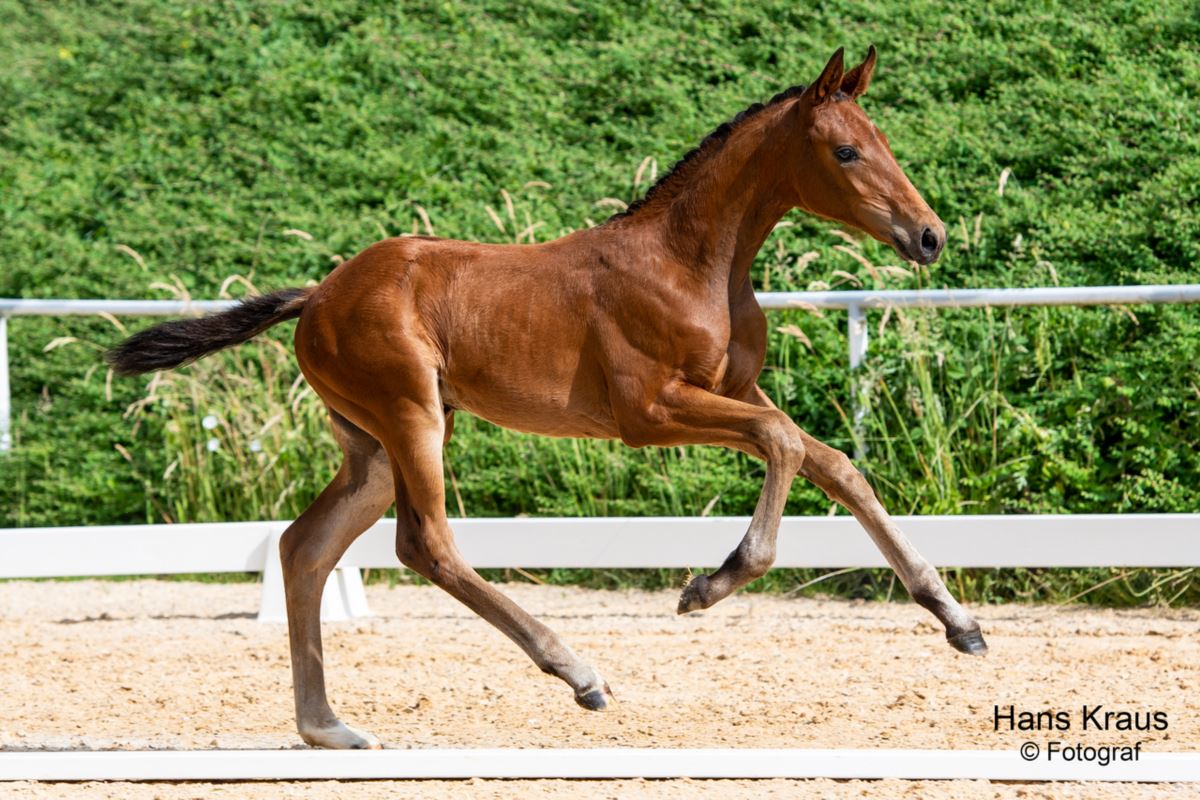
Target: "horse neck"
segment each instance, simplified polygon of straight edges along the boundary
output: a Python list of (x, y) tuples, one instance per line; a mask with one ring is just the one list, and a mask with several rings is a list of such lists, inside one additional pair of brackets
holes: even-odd
[(680, 263), (712, 285), (734, 291), (745, 284), (755, 256), (781, 217), (796, 204), (786, 177), (795, 167), (784, 162), (787, 157), (786, 109), (770, 109), (730, 134), (729, 139), (689, 170), (686, 180), (671, 195), (653, 219), (663, 243)]

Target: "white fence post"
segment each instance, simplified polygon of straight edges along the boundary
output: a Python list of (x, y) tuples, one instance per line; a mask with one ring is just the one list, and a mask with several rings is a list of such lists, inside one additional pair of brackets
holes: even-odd
[(11, 388), (9, 374), (9, 367), (7, 333), (7, 316), (0, 314), (0, 453), (9, 451), (12, 445), (11, 422)]
[(860, 304), (851, 304), (847, 306), (848, 318), (848, 333), (849, 363), (851, 374), (852, 408), (852, 435), (854, 442), (854, 460), (861, 461), (866, 453), (864, 422), (869, 410), (870, 388), (864, 374), (860, 371), (866, 356), (869, 344), (869, 332), (865, 310)]
[(857, 304), (852, 304), (847, 307), (848, 315), (848, 328), (849, 360), (850, 368), (855, 369), (859, 368), (866, 356), (869, 344), (869, 334), (865, 312), (862, 306)]

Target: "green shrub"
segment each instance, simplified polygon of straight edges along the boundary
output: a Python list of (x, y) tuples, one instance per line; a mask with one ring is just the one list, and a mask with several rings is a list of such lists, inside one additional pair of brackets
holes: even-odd
[[(1193, 2), (1050, 4), (941, 2), (628, 4), (388, 3), (149, 2), (24, 4), (0, 0), (0, 297), (142, 297), (153, 282), (200, 297), (216, 296), (231, 273), (268, 289), (319, 281), (332, 265), (381, 236), (431, 227), (440, 235), (487, 240), (543, 240), (600, 219), (645, 188), (648, 156), (664, 167), (724, 118), (792, 83), (811, 80), (834, 47), (846, 43), (853, 59), (875, 42), (881, 63), (864, 105), (952, 234), (944, 257), (932, 271), (883, 276), (889, 287), (1193, 282), (1200, 251), (1200, 115), (1200, 18)], [(872, 352), (862, 376), (847, 374), (842, 314), (774, 313), (763, 388), (809, 432), (847, 450), (855, 446), (848, 414), (860, 389), (869, 401), (863, 466), (895, 513), (1196, 511), (1200, 503), (1200, 314), (1193, 306), (872, 314)], [(0, 526), (288, 516), (319, 492), (336, 460), (317, 404), (297, 386), (294, 362), (279, 349), (289, 332), (163, 379), (147, 394), (148, 381), (107, 381), (96, 355), (119, 335), (106, 320), (21, 319), (10, 323), (17, 448), (0, 462)], [(760, 465), (713, 448), (631, 451), (610, 443), (535, 440), (460, 418), (448, 459), (453, 514), (743, 514), (751, 511), (762, 476)], [(851, 246), (822, 223), (796, 214), (769, 240), (755, 267), (755, 282), (769, 289), (878, 285), (864, 264), (895, 264), (895, 254), (872, 241)], [(1083, 598), (1112, 603), (1197, 601), (1190, 572), (975, 573), (956, 573), (950, 583), (973, 598), (1067, 598), (1112, 579)], [(859, 571), (807, 588), (883, 598), (895, 589), (889, 574)], [(826, 513), (827, 499), (798, 482), (787, 512)], [(540, 579), (675, 582), (676, 574), (583, 576), (573, 571)], [(803, 585), (817, 575), (780, 571), (759, 585), (781, 589)], [(94, 343), (42, 350), (61, 336)], [(210, 432), (199, 423), (211, 412), (221, 423)]]

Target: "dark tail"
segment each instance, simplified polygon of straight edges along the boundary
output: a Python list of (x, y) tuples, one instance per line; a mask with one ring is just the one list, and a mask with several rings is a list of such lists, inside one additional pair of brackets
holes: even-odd
[(106, 359), (118, 375), (134, 375), (176, 367), (196, 360), (213, 352), (247, 341), (273, 325), (298, 316), (313, 288), (284, 290), (246, 299), (230, 310), (198, 318), (175, 320), (159, 324), (138, 332), (107, 352)]

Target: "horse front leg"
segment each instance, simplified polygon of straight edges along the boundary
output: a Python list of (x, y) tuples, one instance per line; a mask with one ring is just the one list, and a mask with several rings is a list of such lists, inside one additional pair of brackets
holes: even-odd
[(738, 449), (767, 463), (766, 478), (749, 527), (739, 545), (712, 574), (694, 576), (682, 593), (676, 610), (681, 614), (707, 608), (766, 573), (775, 561), (777, 535), (782, 514), (793, 480), (805, 459), (805, 446), (799, 428), (782, 412), (775, 408), (724, 397), (683, 382), (668, 384), (650, 410), (627, 414), (620, 420), (622, 440), (635, 446), (651, 445), (710, 444)]
[[(870, 485), (845, 454), (821, 442), (798, 428), (805, 456), (799, 473), (823, 490), (828, 497), (848, 509), (862, 525), (916, 602), (934, 614), (945, 627), (947, 639), (956, 650), (972, 655), (984, 655), (988, 650), (978, 624), (950, 594), (935, 568), (926, 561), (903, 534), (879, 501)], [(766, 408), (776, 409), (774, 404), (759, 387), (755, 386), (750, 401)]]
[(945, 627), (947, 640), (957, 651), (973, 655), (983, 655), (988, 651), (979, 624), (950, 594), (936, 569), (925, 560), (896, 525), (877, 498), (872, 488), (846, 455), (802, 432), (807, 455), (800, 473), (823, 490), (829, 497), (849, 510), (862, 525), (916, 602), (934, 614)]
[(676, 612), (682, 614), (708, 608), (769, 571), (775, 560), (777, 536), (782, 514), (795, 473), (789, 466), (768, 461), (766, 477), (749, 528), (738, 546), (712, 574), (694, 576), (682, 591)]

